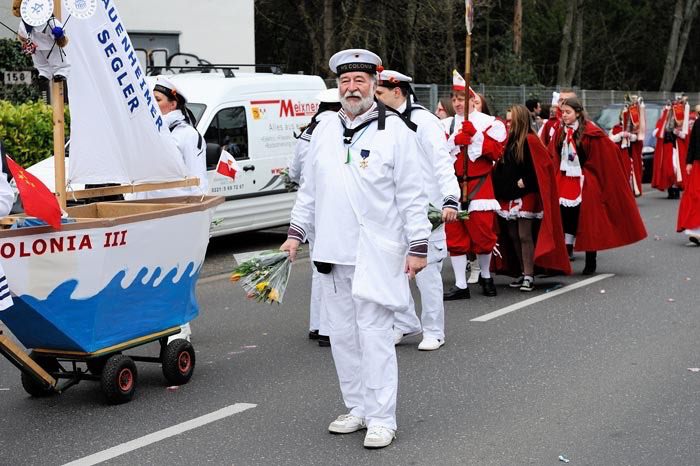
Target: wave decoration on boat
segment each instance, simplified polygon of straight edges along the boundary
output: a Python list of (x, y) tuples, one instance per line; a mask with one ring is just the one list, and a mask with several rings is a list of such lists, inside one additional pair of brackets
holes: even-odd
[(189, 262), (181, 274), (178, 266), (163, 274), (159, 266), (151, 272), (147, 267), (142, 267), (128, 286), (123, 285), (127, 270), (119, 271), (101, 291), (91, 297), (76, 299), (72, 297), (79, 284), (78, 280), (72, 279), (59, 284), (44, 300), (25, 295), (15, 298), (15, 306), (2, 313), (2, 319), (26, 348), (57, 349), (91, 353), (136, 338), (189, 322), (198, 315), (195, 287), (200, 271), (193, 262)]

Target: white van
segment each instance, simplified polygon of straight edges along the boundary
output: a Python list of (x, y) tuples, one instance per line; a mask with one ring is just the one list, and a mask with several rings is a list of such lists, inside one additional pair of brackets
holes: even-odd
[[(258, 73), (226, 73), (184, 73), (167, 76), (175, 85), (181, 87), (189, 99), (188, 106), (197, 119), (197, 128), (207, 141), (207, 160), (210, 194), (224, 196), (227, 200), (214, 211), (211, 233), (216, 236), (288, 224), (296, 193), (286, 191), (281, 172), (286, 168), (293, 154), (299, 128), (309, 123), (318, 108), (317, 94), (326, 88), (324, 81), (317, 76)], [(234, 155), (241, 169), (234, 180), (215, 173), (222, 147)], [(53, 190), (53, 157), (35, 165), (29, 169)], [(73, 186), (79, 190), (83, 186)]]
[[(289, 223), (290, 214), (296, 195), (286, 191), (282, 174), (293, 154), (299, 128), (307, 124), (318, 109), (317, 93), (326, 89), (324, 81), (318, 76), (255, 73), (241, 74), (231, 77), (216, 73), (186, 73), (167, 77), (187, 92), (190, 108), (197, 119), (197, 128), (204, 137), (208, 145), (207, 158), (211, 194), (225, 196), (226, 202), (219, 206), (214, 213), (211, 232), (215, 236), (282, 225)], [(242, 169), (235, 180), (215, 174), (215, 170), (222, 147), (232, 153)]]

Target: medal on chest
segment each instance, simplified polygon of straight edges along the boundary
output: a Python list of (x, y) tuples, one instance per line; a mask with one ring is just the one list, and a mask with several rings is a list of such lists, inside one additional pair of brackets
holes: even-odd
[(360, 153), (362, 160), (360, 163), (360, 168), (365, 169), (367, 168), (369, 164), (369, 160), (368, 159), (370, 155), (370, 151), (368, 150), (363, 149)]

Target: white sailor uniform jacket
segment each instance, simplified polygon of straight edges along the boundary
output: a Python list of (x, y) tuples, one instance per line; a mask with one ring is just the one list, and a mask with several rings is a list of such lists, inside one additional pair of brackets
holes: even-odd
[[(319, 123), (311, 140), (303, 173), (304, 181), (300, 189), (292, 212), (289, 237), (303, 241), (312, 229), (315, 233), (315, 242), (312, 257), (314, 261), (355, 266), (360, 225), (349, 196), (366, 223), (378, 227), (376, 233), (391, 241), (404, 243), (409, 249), (409, 254), (426, 257), (431, 229), (427, 216), (428, 197), (425, 193), (419, 158), (419, 148), (415, 134), (397, 114), (387, 111), (384, 130), (378, 129), (376, 102), (369, 111), (350, 121), (342, 109), (335, 118), (328, 118)], [(354, 129), (371, 119), (376, 119), (357, 131), (350, 140), (344, 136), (345, 128)]]

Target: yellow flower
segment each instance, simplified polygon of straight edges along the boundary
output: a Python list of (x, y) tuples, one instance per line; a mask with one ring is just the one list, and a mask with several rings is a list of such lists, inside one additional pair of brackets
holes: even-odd
[(238, 282), (242, 277), (243, 276), (239, 273), (235, 273), (231, 275), (230, 280), (232, 282)]
[(262, 282), (256, 285), (256, 289), (260, 292), (262, 292), (265, 288), (269, 286), (269, 282)]
[(279, 291), (275, 289), (273, 287), (269, 293), (268, 298), (271, 301), (276, 302), (274, 301), (279, 301)]

